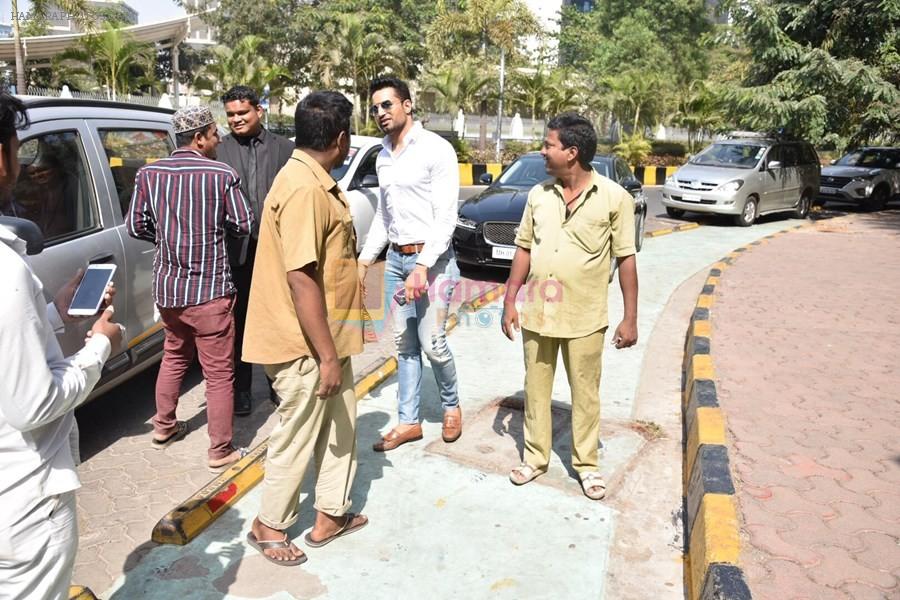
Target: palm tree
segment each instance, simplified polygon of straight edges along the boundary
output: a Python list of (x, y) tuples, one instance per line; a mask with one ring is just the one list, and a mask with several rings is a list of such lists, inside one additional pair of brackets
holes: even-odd
[(724, 120), (714, 94), (703, 81), (695, 80), (684, 91), (683, 89), (678, 102), (678, 107), (672, 119), (674, 123), (688, 130), (688, 151), (694, 153), (698, 142), (723, 126)]
[(338, 86), (353, 94), (357, 109), (354, 113), (354, 131), (360, 131), (359, 113), (364, 113), (367, 127), (369, 123), (369, 112), (360, 108), (367, 105), (368, 91), (368, 83), (380, 73), (387, 71), (400, 72), (404, 66), (403, 51), (397, 44), (390, 43), (379, 33), (370, 30), (364, 17), (356, 14), (339, 14), (334, 21), (327, 23), (318, 37), (318, 49), (313, 58), (313, 67), (321, 83), (327, 87)]
[(547, 115), (550, 97), (555, 93), (554, 83), (549, 76), (543, 69), (539, 69), (535, 72), (516, 71), (512, 77), (513, 85), (512, 96), (515, 101), (528, 108), (532, 119), (531, 138), (536, 139), (535, 125), (537, 120)]
[[(93, 14), (88, 6), (86, 0), (31, 0), (30, 16), (34, 19), (39, 19), (45, 17), (51, 6), (55, 6), (75, 17), (75, 21), (85, 25)], [(12, 19), (16, 67), (16, 88), (19, 94), (27, 94), (27, 84), (25, 76), (25, 58), (22, 45), (19, 16), (18, 0), (11, 0)]]
[(102, 32), (89, 35), (81, 39), (77, 47), (68, 49), (59, 55), (54, 61), (57, 69), (66, 69), (71, 76), (81, 77), (98, 87), (107, 89), (108, 97), (115, 101), (120, 93), (128, 93), (144, 85), (154, 87), (159, 84), (154, 81), (155, 49), (151, 44), (136, 42), (114, 25), (105, 22)]
[(269, 84), (271, 97), (278, 98), (283, 93), (288, 72), (284, 67), (272, 64), (260, 53), (260, 47), (266, 40), (256, 35), (246, 35), (233, 47), (218, 45), (211, 49), (212, 59), (198, 70), (196, 87), (217, 93), (225, 91), (236, 85), (246, 85), (260, 92)]

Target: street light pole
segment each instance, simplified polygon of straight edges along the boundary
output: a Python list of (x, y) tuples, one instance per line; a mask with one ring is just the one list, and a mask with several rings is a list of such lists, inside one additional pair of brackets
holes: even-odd
[(496, 158), (498, 162), (500, 161), (501, 149), (502, 125), (503, 102), (505, 79), (505, 49), (501, 48), (500, 63), (499, 99), (498, 106), (498, 111), (496, 131)]

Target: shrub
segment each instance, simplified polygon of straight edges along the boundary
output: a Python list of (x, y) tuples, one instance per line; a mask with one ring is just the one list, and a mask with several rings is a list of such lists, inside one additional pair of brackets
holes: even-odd
[(678, 142), (664, 141), (654, 141), (651, 145), (651, 153), (655, 155), (669, 155), (675, 157), (682, 157), (686, 155), (687, 150), (684, 144)]
[(651, 151), (651, 144), (639, 132), (631, 135), (623, 135), (621, 142), (614, 147), (614, 152), (622, 157), (629, 165), (641, 165), (644, 161)]

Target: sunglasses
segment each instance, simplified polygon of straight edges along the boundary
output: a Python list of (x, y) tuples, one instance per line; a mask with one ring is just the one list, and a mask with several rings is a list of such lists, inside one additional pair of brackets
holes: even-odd
[(370, 106), (369, 111), (370, 115), (377, 116), (379, 112), (379, 108), (386, 112), (390, 110), (395, 104), (390, 100), (386, 100), (379, 103)]

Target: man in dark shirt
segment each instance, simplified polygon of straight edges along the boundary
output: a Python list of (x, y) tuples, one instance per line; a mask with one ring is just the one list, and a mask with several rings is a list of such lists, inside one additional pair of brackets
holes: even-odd
[(178, 147), (171, 156), (139, 168), (126, 225), (129, 235), (155, 244), (153, 293), (165, 330), (164, 353), (157, 380), (153, 443), (160, 449), (185, 435), (188, 423), (175, 420), (181, 382), (196, 352), (199, 356), (206, 383), (208, 432), (210, 440), (208, 462), (211, 472), (221, 472), (244, 455), (245, 451), (232, 445), (234, 323), (233, 312), (235, 291), (226, 254), (226, 231), (237, 236), (246, 236), (254, 225), (250, 208), (239, 187), (238, 176), (232, 168), (215, 160), (219, 138), (216, 124), (208, 107), (192, 106), (180, 110), (172, 116)]
[[(234, 415), (249, 415), (252, 409), (252, 365), (240, 360), (254, 261), (256, 251), (262, 206), (277, 174), (290, 158), (295, 145), (289, 140), (266, 130), (262, 125), (263, 109), (260, 105), (257, 93), (251, 88), (239, 85), (231, 88), (221, 97), (231, 133), (224, 137), (218, 149), (218, 159), (235, 169), (239, 175), (241, 188), (248, 200), (255, 218), (255, 224), (247, 244), (244, 261), (232, 248), (232, 266), (233, 282), (237, 289), (235, 309), (235, 382)], [(272, 393), (270, 383), (270, 398), (277, 404), (276, 396)]]

